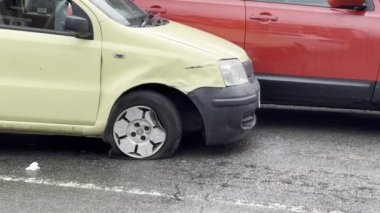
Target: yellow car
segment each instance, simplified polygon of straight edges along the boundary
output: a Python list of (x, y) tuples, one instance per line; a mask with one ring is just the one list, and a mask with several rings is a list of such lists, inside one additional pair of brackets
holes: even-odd
[(145, 13), (129, 0), (0, 0), (0, 131), (8, 132), (101, 137), (112, 146), (111, 154), (125, 156), (138, 159), (155, 159), (172, 155), (178, 147), (183, 133), (201, 132), (207, 145), (214, 145), (238, 141), (249, 133), (256, 123), (255, 111), (259, 106), (259, 84), (254, 75), (251, 61), (242, 49), (224, 40), (206, 33)]

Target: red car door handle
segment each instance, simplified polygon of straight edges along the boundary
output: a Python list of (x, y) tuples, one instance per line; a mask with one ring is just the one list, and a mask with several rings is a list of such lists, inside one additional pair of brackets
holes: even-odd
[(159, 13), (164, 14), (168, 11), (166, 9), (161, 7), (162, 6), (156, 5), (154, 5), (152, 6), (146, 10), (154, 14), (158, 14)]
[(250, 17), (250, 19), (254, 20), (265, 21), (263, 22), (272, 21), (277, 21), (278, 19), (278, 17), (277, 16), (260, 14), (261, 15), (254, 15)]

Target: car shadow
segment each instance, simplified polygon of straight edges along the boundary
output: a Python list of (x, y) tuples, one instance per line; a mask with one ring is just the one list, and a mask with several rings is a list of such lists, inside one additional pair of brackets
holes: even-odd
[(368, 132), (378, 132), (380, 125), (380, 112), (376, 114), (355, 113), (343, 110), (338, 112), (324, 111), (292, 110), (294, 109), (260, 109), (258, 113), (258, 128), (265, 128), (269, 126), (293, 128), (304, 129), (312, 128), (336, 130), (337, 129), (344, 131), (345, 130), (358, 130)]
[(256, 127), (248, 137), (237, 143), (213, 147), (207, 147), (198, 143), (192, 143), (188, 141), (180, 147), (178, 155), (187, 155), (187, 153), (192, 152), (199, 156), (207, 156), (220, 155), (227, 157), (244, 152), (249, 149), (252, 150), (258, 149), (263, 144), (262, 140), (259, 145), (256, 140), (256, 134), (267, 135), (267, 131), (276, 131), (280, 129), (290, 132), (307, 132), (304, 134), (308, 134), (313, 131), (319, 131), (324, 134), (339, 133), (345, 135), (356, 133), (358, 134), (379, 136), (380, 139), (380, 112), (379, 115), (359, 113), (353, 113), (350, 111), (345, 111), (343, 110), (338, 112), (324, 111), (292, 110), (294, 109), (260, 109), (257, 113), (258, 121)]
[(80, 137), (62, 136), (32, 135), (24, 134), (0, 134), (0, 150), (3, 152), (7, 151), (12, 152), (50, 152), (54, 153), (61, 152), (96, 153), (100, 154), (107, 153), (110, 148), (108, 144), (103, 142), (101, 139), (93, 138)]
[[(227, 157), (231, 155), (235, 155), (248, 149), (254, 149), (256, 145), (254, 140), (255, 134), (261, 131), (266, 131), (275, 128), (285, 128), (289, 131), (296, 130), (300, 131), (317, 129), (321, 131), (338, 131), (343, 132), (359, 131), (363, 134), (378, 134), (380, 137), (380, 115), (372, 115), (332, 112), (320, 111), (314, 112), (303, 110), (269, 109), (262, 109), (257, 113), (258, 119), (258, 123), (254, 130), (248, 137), (239, 142), (233, 144), (209, 147), (204, 145), (201, 139), (197, 136), (194, 137), (190, 136), (185, 137), (174, 157), (181, 158), (189, 156), (195, 156), (209, 158), (216, 156), (222, 156)], [(76, 153), (87, 154), (93, 154), (107, 157), (110, 146), (102, 141), (101, 139), (81, 137), (59, 136), (31, 135), (13, 134), (0, 134), (0, 152), (9, 154), (22, 153), (36, 154), (41, 153), (70, 153), (74, 156)]]

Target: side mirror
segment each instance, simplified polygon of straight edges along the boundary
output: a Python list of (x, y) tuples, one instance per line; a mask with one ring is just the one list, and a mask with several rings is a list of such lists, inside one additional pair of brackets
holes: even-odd
[(366, 1), (364, 0), (328, 0), (329, 3), (332, 8), (349, 9), (362, 10), (366, 8)]
[(81, 17), (75, 16), (67, 16), (65, 23), (65, 29), (72, 32), (76, 33), (77, 37), (82, 38), (88, 38), (90, 35), (88, 31), (89, 31), (89, 23), (87, 19)]

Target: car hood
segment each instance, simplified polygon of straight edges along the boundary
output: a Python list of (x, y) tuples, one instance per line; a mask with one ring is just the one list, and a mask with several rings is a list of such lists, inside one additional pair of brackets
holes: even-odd
[(237, 58), (243, 62), (244, 61), (248, 60), (248, 56), (244, 50), (238, 46), (228, 41), (203, 31), (193, 28), (174, 22), (170, 21), (168, 24), (156, 27), (141, 28), (144, 31), (153, 34), (157, 36), (183, 44), (206, 52), (220, 59)]

